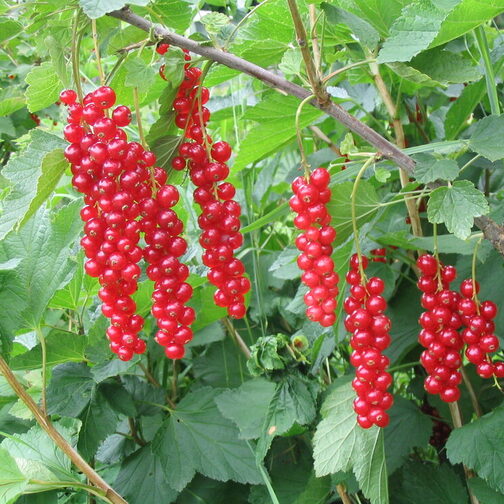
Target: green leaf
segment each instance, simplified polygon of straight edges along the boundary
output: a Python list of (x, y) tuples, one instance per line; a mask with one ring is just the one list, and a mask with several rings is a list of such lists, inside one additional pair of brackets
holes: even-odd
[(411, 60), (410, 65), (420, 72), (427, 75), (432, 79), (444, 85), (455, 83), (465, 83), (471, 81), (479, 80), (482, 75), (481, 70), (478, 66), (474, 65), (473, 61), (458, 54), (439, 48), (423, 52)]
[[(75, 362), (81, 362), (85, 359), (84, 350), (87, 342), (84, 336), (72, 334), (57, 330), (52, 330), (46, 338), (46, 350), (47, 354), (46, 359), (47, 366), (54, 366), (62, 363), (74, 361)], [(13, 358), (10, 363), (11, 368), (15, 370), (21, 370), (40, 369), (42, 365), (42, 353), (40, 345), (38, 345), (26, 352)]]
[(422, 413), (417, 405), (410, 401), (396, 395), (394, 404), (389, 411), (390, 419), (390, 425), (384, 430), (385, 440), (385, 449), (387, 464), (387, 468), (390, 474), (400, 467), (405, 462), (413, 447), (419, 447), (421, 448), (426, 447), (432, 432), (432, 422), (430, 418)]
[(214, 401), (219, 392), (207, 387), (187, 394), (172, 412), (170, 418), (166, 420), (153, 441), (153, 451), (160, 459), (165, 471), (165, 475), (170, 486), (179, 491), (192, 479), (196, 471), (208, 477), (222, 481), (232, 480), (244, 483), (258, 484), (263, 481), (257, 469), (253, 452), (247, 443), (238, 437), (238, 430), (231, 421), (224, 418), (219, 411)]
[[(63, 288), (57, 291), (52, 298), (49, 306), (52, 308), (62, 309), (77, 310), (80, 305), (81, 307), (81, 299), (89, 295), (89, 291), (83, 283), (84, 277), (84, 255), (82, 251), (76, 256), (76, 267), (74, 275), (68, 284)], [(90, 280), (95, 281), (96, 279), (87, 278)]]
[(463, 128), (467, 120), (485, 95), (486, 92), (485, 79), (470, 84), (464, 88), (460, 96), (455, 100), (446, 114), (445, 123), (445, 134), (447, 139), (450, 140), (455, 139)]
[(16, 331), (22, 328), (36, 328), (56, 290), (69, 280), (73, 265), (69, 259), (72, 252), (70, 246), (78, 235), (81, 227), (78, 215), (81, 201), (75, 201), (51, 215), (49, 211), (42, 209), (27, 223), (19, 233), (12, 233), (0, 243), (0, 263), (14, 257), (23, 258), (22, 262), (15, 271), (0, 273), (4, 277), (6, 282), (0, 292), (0, 305), (9, 306), (9, 310), (0, 311), (0, 334), (7, 335), (11, 338)]
[(91, 400), (92, 392), (95, 386), (91, 371), (85, 363), (67, 363), (56, 366), (53, 370), (51, 380), (47, 389), (47, 393), (48, 413), (77, 418)]
[[(152, 151), (156, 155), (157, 161), (156, 165), (166, 170), (170, 170), (175, 174), (171, 167), (171, 161), (178, 153), (178, 148), (184, 138), (181, 136), (169, 135), (165, 135), (155, 139), (151, 146), (150, 145)], [(171, 176), (169, 180), (172, 180)]]
[[(278, 439), (273, 445), (268, 464), (268, 471), (275, 494), (281, 504), (319, 504), (327, 502), (327, 498), (331, 490), (331, 481), (330, 477), (316, 478), (313, 469), (313, 462), (310, 448), (303, 442), (294, 442), (290, 439)], [(252, 487), (249, 500), (250, 504), (263, 504), (271, 502), (266, 487), (262, 485)], [(291, 456), (295, 451), (296, 457)]]
[(52, 62), (44, 62), (39, 66), (35, 66), (26, 77), (26, 82), (28, 86), (25, 93), (28, 110), (33, 113), (43, 109), (55, 103), (58, 99), (60, 91), (63, 87), (59, 77), (54, 68)]
[(402, 469), (402, 487), (396, 496), (399, 502), (410, 503), (417, 503), (423, 502), (431, 504), (467, 504), (468, 500), (467, 493), (461, 480), (450, 465), (444, 464), (437, 466), (431, 463), (409, 463)]
[(453, 464), (462, 463), (472, 469), (494, 489), (504, 494), (504, 433), (502, 426), (504, 419), (504, 406), (500, 406), (491, 412), (458, 429), (453, 430), (446, 445), (448, 458)]
[(487, 485), (485, 481), (476, 477), (472, 477), (467, 482), (470, 489), (477, 499), (483, 504), (500, 504), (503, 502), (504, 496), (503, 494), (492, 489)]
[(387, 63), (387, 67), (388, 67), (395, 73), (399, 76), (415, 84), (420, 85), (424, 87), (436, 87), (442, 84), (433, 79), (428, 75), (407, 64), (400, 62), (395, 62), (393, 63)]
[(237, 387), (250, 378), (250, 374), (247, 369), (245, 358), (231, 339), (228, 337), (223, 340), (210, 345), (205, 354), (196, 358), (193, 363), (195, 377), (203, 383), (215, 387), (223, 387), (232, 388)]
[[(36, 128), (30, 132), (31, 140), (27, 148), (17, 155), (12, 157), (2, 171), (2, 175), (10, 181), (11, 185), (10, 191), (2, 202), (2, 212), (0, 216), (0, 240), (4, 238), (14, 227), (25, 221), (26, 215), (31, 215), (47, 196), (50, 188), (55, 186), (59, 172), (60, 176), (67, 165), (63, 166), (60, 158), (61, 154), (59, 150), (67, 145), (61, 138)], [(49, 177), (48, 183), (44, 179), (44, 175)]]
[(415, 0), (402, 10), (401, 14), (390, 28), (390, 36), (384, 43), (379, 53), (378, 58), (378, 63), (395, 62), (404, 62), (409, 61), (415, 56), (423, 50), (428, 48), (430, 44), (435, 38), (441, 27), (441, 24), (453, 7), (459, 0), (449, 0), (445, 2), (446, 6), (429, 0)]
[(458, 176), (459, 170), (457, 162), (452, 159), (438, 159), (431, 155), (424, 153), (414, 156), (414, 158), (417, 163), (415, 169), (414, 176), (417, 181), (425, 184), (439, 180), (452, 181)]
[(504, 11), (504, 0), (487, 0), (483, 1), (477, 0), (461, 0), (445, 19), (439, 32), (430, 47), (439, 46), (464, 34), (499, 15)]
[(156, 77), (156, 73), (152, 66), (147, 64), (141, 57), (135, 57), (137, 56), (128, 58), (124, 64), (124, 67), (126, 71), (125, 78), (125, 86), (130, 87), (137, 87), (140, 92), (147, 92), (154, 82)]
[[(34, 425), (28, 432), (4, 439), (1, 446), (6, 449), (16, 460), (20, 469), (27, 478), (44, 479), (49, 481), (66, 480), (75, 480), (75, 477), (72, 473), (70, 460), (55, 444), (48, 434), (37, 425)], [(60, 423), (54, 425), (60, 434), (73, 446), (75, 438), (79, 426), (77, 422), (73, 421), (67, 422), (65, 426)]]
[(193, 504), (197, 503), (214, 504), (228, 503), (237, 504), (250, 504), (248, 497), (248, 492), (244, 491), (244, 486), (233, 482), (228, 482), (224, 483), (206, 478), (200, 475), (196, 475), (195, 477), (179, 496), (177, 500), (177, 504)]
[(85, 458), (89, 459), (94, 456), (101, 442), (109, 435), (115, 432), (118, 421), (118, 416), (109, 403), (105, 398), (100, 389), (94, 387), (91, 395), (91, 399), (78, 418), (82, 421), (82, 426), (79, 435), (78, 447), (79, 451)]
[[(332, 197), (327, 206), (329, 212), (332, 218), (332, 225), (339, 231), (335, 242), (336, 245), (341, 244), (352, 234), (351, 203), (351, 195), (353, 187), (353, 182), (344, 182), (336, 185), (331, 185)], [(356, 197), (356, 210), (357, 224), (359, 228), (373, 217), (374, 212), (378, 209), (379, 200), (374, 187), (370, 182), (364, 180), (360, 182)]]
[(504, 133), (504, 113), (498, 116), (494, 115), (488, 116), (478, 121), (475, 126), (469, 142), (469, 145), (472, 150), (492, 161), (504, 158), (504, 145), (501, 140)]
[(474, 224), (474, 218), (489, 213), (489, 208), (488, 203), (483, 193), (474, 187), (473, 183), (466, 180), (454, 182), (451, 187), (440, 187), (434, 190), (431, 194), (428, 203), (428, 218), (431, 223), (444, 223), (449, 231), (459, 238), (465, 240), (471, 233), (471, 229)]
[(178, 493), (170, 487), (164, 473), (165, 469), (162, 464), (159, 458), (152, 453), (150, 445), (146, 445), (123, 461), (120, 471), (115, 482), (114, 487), (124, 498), (130, 502), (136, 502), (144, 504), (168, 504), (172, 502), (177, 498)]
[(411, 2), (411, 0), (338, 0), (338, 6), (365, 20), (377, 29), (382, 36), (387, 36), (391, 25), (400, 17), (402, 8)]
[(21, 226), (26, 223), (29, 218), (37, 211), (55, 190), (60, 179), (69, 165), (61, 149), (57, 149), (48, 153), (42, 160), (41, 171), (37, 182), (36, 193), (30, 204), (29, 208), (23, 218), (18, 225)]
[(65, 57), (65, 52), (61, 41), (52, 35), (48, 35), (45, 39), (45, 43), (47, 47), (49, 52), (54, 70), (58, 76), (61, 83), (64, 88), (70, 87), (70, 82), (67, 70), (67, 63)]
[(107, 400), (111, 407), (117, 412), (132, 418), (136, 417), (137, 413), (135, 403), (130, 395), (123, 386), (122, 384), (116, 383), (104, 383), (100, 385), (100, 391)]
[(256, 461), (261, 462), (266, 455), (269, 448), (275, 436), (285, 433), (288, 430), (296, 423), (303, 425), (309, 424), (314, 418), (316, 413), (315, 408), (314, 399), (312, 394), (305, 383), (298, 377), (294, 375), (288, 376), (278, 384), (263, 422), (261, 433), (257, 446), (256, 455)]
[(0, 502), (8, 504), (15, 501), (17, 497), (22, 494), (26, 487), (28, 482), (24, 475), (19, 469), (14, 458), (12, 458), (8, 451), (4, 448), (0, 446), (0, 460), (2, 460), (2, 464), (0, 466)]
[(185, 0), (159, 0), (152, 6), (155, 10), (160, 12), (163, 24), (173, 29), (179, 33), (183, 33), (190, 25), (195, 11), (193, 8), (193, 4)]
[[(244, 119), (255, 120), (258, 124), (250, 130), (246, 137), (242, 142), (237, 156), (235, 160), (233, 169), (238, 171), (250, 164), (261, 159), (294, 139), (296, 134), (295, 123), (296, 112), (300, 102), (294, 97), (275, 94), (270, 96), (245, 112)], [(300, 116), (300, 127), (305, 128), (321, 115), (321, 111), (307, 105), (303, 110)]]
[(378, 44), (380, 37), (379, 33), (366, 21), (359, 17), (340, 8), (325, 2), (323, 2), (321, 7), (326, 14), (329, 23), (336, 24), (346, 24), (363, 44), (370, 49), (374, 49)]
[(215, 35), (219, 34), (223, 27), (224, 27), (230, 23), (230, 18), (226, 15), (220, 12), (212, 11), (205, 15), (201, 18), (201, 22), (205, 27), (206, 31), (210, 34)]
[(10, 115), (16, 111), (24, 107), (26, 102), (23, 92), (19, 86), (9, 86), (9, 87), (0, 91), (0, 117)]
[(22, 24), (12, 19), (2, 18), (0, 21), (0, 42), (4, 42), (4, 41), (9, 39), (21, 32), (23, 28)]
[(109, 12), (120, 9), (127, 4), (144, 6), (148, 4), (150, 0), (130, 0), (126, 1), (122, 0), (79, 0), (79, 3), (85, 13), (89, 18), (94, 19), (98, 18)]
[(322, 406), (321, 412), (323, 419), (318, 425), (314, 438), (314, 467), (318, 477), (352, 469), (365, 496), (374, 504), (388, 504), (388, 490), (382, 430), (376, 427), (366, 430), (359, 427), (352, 406), (355, 395), (348, 377), (338, 379), (334, 382), (332, 391), (327, 397)]
[(258, 438), (261, 434), (264, 421), (268, 408), (275, 393), (276, 388), (275, 384), (263, 378), (257, 378), (243, 383), (240, 387), (225, 392), (216, 397), (215, 401), (219, 409), (223, 416), (231, 420), (236, 424), (240, 431), (240, 438), (245, 439), (251, 439)]

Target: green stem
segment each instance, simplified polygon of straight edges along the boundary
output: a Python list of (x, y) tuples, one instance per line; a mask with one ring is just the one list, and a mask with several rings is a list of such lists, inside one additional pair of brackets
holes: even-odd
[(473, 253), (471, 270), (473, 289), (473, 299), (475, 302), (478, 310), (479, 312), (479, 303), (477, 295), (476, 282), (476, 273), (477, 253), (480, 245), (484, 237), (483, 236), (479, 238), (479, 239), (475, 245)]
[(40, 327), (41, 326), (37, 326), (36, 331), (37, 336), (40, 342), (42, 358), (42, 379), (41, 402), (41, 409), (44, 415), (47, 415), (46, 391), (47, 381), (47, 353), (46, 342), (45, 337)]
[(315, 95), (311, 95), (302, 100), (297, 109), (295, 118), (295, 122), (296, 134), (300, 152), (301, 158), (301, 164), (305, 172), (305, 176), (308, 181), (310, 173), (309, 170), (309, 166), (303, 146), (302, 135), (300, 124), (300, 118), (302, 110), (305, 104), (315, 98)]
[(72, 50), (71, 54), (73, 75), (75, 85), (79, 101), (82, 102), (83, 98), (83, 94), (82, 87), (80, 79), (79, 58), (80, 42), (81, 42), (82, 32), (78, 33), (78, 26), (80, 15), (80, 9), (78, 9), (75, 14), (72, 26)]
[(500, 109), (494, 71), (490, 57), (490, 53), (487, 39), (484, 28), (482, 25), (474, 30), (477, 43), (483, 61), (485, 72), (486, 85), (492, 114), (496, 115), (500, 115)]
[(389, 368), (388, 371), (390, 373), (406, 368), (412, 367), (418, 365), (419, 363), (419, 361), (413, 361), (415, 362), (411, 362), (403, 364)]
[(46, 481), (34, 479), (30, 479), (28, 484), (32, 484), (40, 486), (44, 486), (60, 488), (73, 488), (85, 490), (91, 494), (96, 496), (108, 503), (113, 502), (107, 498), (104, 491), (96, 487), (82, 483), (70, 481), (67, 482), (63, 481)]
[(354, 183), (351, 195), (351, 206), (352, 226), (354, 235), (354, 239), (356, 251), (359, 261), (359, 269), (361, 276), (363, 282), (364, 282), (365, 276), (364, 271), (362, 265), (362, 252), (360, 247), (359, 238), (359, 233), (357, 224), (356, 207), (356, 197), (359, 183), (363, 175), (369, 166), (374, 162), (375, 158), (376, 157), (372, 156), (365, 162), (360, 170), (357, 175)]

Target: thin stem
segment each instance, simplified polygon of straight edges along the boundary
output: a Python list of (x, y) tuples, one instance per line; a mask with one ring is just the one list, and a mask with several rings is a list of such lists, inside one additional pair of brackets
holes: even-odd
[(332, 142), (331, 139), (316, 126), (312, 125), (313, 126), (309, 126), (309, 128), (315, 135), (316, 136), (326, 143), (329, 147), (338, 157), (342, 157), (341, 151), (340, 150), (337, 145)]
[(496, 115), (500, 115), (500, 108), (496, 83), (494, 71), (490, 57), (490, 53), (487, 38), (485, 33), (484, 26), (480, 25), (474, 31), (479, 51), (483, 60), (485, 71), (485, 76), (488, 98), (489, 96), (490, 106), (492, 114)]
[(414, 362), (410, 362), (396, 366), (389, 368), (388, 371), (390, 373), (401, 370), (402, 369), (413, 367), (419, 364), (419, 361), (412, 361)]
[[(403, 126), (398, 114), (398, 110), (380, 73), (379, 66), (376, 62), (371, 62), (369, 66), (379, 93), (383, 101), (393, 124), (396, 142), (399, 148), (404, 149), (406, 146), (406, 141)], [(423, 236), (418, 209), (413, 201), (405, 201), (412, 228), (412, 231), (415, 236)], [(409, 183), (409, 177), (405, 170), (401, 169), (400, 176), (401, 186), (404, 187)]]
[(321, 53), (320, 48), (318, 43), (318, 39), (316, 27), (317, 19), (318, 19), (316, 10), (316, 6), (313, 4), (309, 4), (308, 9), (309, 9), (310, 25), (310, 33), (312, 41), (312, 47), (315, 69), (320, 80), (321, 57)]
[(346, 491), (346, 488), (341, 484), (337, 484), (336, 487), (337, 492), (343, 504), (352, 504), (351, 500)]
[(476, 283), (477, 283), (476, 276), (477, 254), (480, 245), (484, 237), (480, 237), (480, 239), (476, 242), (473, 253), (471, 269), (471, 273), (473, 292), (473, 299), (475, 302), (479, 313), (479, 300), (478, 302)]
[(71, 460), (78, 469), (96, 486), (105, 491), (105, 496), (114, 504), (128, 504), (125, 500), (102, 479), (99, 475), (66, 440), (55, 428), (19, 382), (2, 356), (0, 356), (0, 371), (16, 394), (28, 408), (32, 413), (40, 427), (45, 431), (54, 442)]
[(309, 175), (309, 169), (310, 167), (307, 160), (303, 145), (302, 134), (300, 124), (300, 118), (302, 110), (305, 104), (309, 102), (310, 100), (314, 98), (314, 95), (310, 95), (301, 102), (297, 109), (295, 119), (296, 134), (300, 152), (301, 158), (301, 164), (305, 172), (305, 175), (308, 179)]
[(287, 0), (295, 28), (297, 39), (305, 65), (308, 78), (313, 92), (318, 102), (322, 104), (330, 102), (330, 97), (320, 79), (317, 68), (312, 58), (308, 45), (308, 37), (297, 6), (296, 0)]
[(222, 320), (229, 333), (236, 341), (239, 347), (242, 352), (248, 360), (250, 358), (251, 354), (250, 350), (247, 345), (238, 332), (234, 327), (229, 318), (225, 317)]
[(471, 402), (474, 410), (477, 416), (479, 417), (483, 414), (476, 395), (475, 391), (464, 367), (462, 366), (460, 369), (464, 383), (468, 391)]
[(41, 401), (41, 409), (44, 416), (47, 416), (47, 403), (46, 398), (47, 376), (47, 352), (45, 336), (39, 326), (36, 329), (36, 333), (38, 338), (40, 342), (41, 350), (42, 364), (42, 378)]
[(338, 69), (324, 77), (323, 76), (322, 82), (325, 83), (338, 75), (339, 75), (353, 68), (369, 64), (376, 61), (374, 58), (370, 58), (372, 59), (368, 59), (350, 64)]
[(139, 101), (138, 88), (134, 86), (133, 91), (133, 97), (136, 117), (138, 129), (138, 133), (140, 141), (143, 147), (147, 149), (148, 147), (145, 140), (143, 128), (140, 111)]
[(100, 82), (102, 86), (105, 84), (105, 77), (102, 66), (100, 54), (98, 41), (98, 37), (96, 25), (96, 19), (91, 19), (92, 32), (92, 36), (94, 44), (95, 55), (97, 66)]
[(238, 30), (259, 8), (266, 4), (269, 0), (264, 0), (264, 1), (260, 3), (257, 5), (252, 9), (238, 22), (229, 36), (226, 41), (223, 49), (226, 50), (229, 46)]
[(172, 373), (172, 378), (171, 395), (171, 399), (174, 403), (175, 402), (178, 394), (177, 387), (178, 376), (177, 361), (176, 359), (173, 360)]
[[(463, 424), (460, 410), (459, 405), (457, 401), (449, 403), (448, 404), (452, 421), (454, 428), (461, 428)], [(473, 495), (469, 486), (467, 484), (467, 487), (471, 503), (472, 504), (479, 504), (478, 499)], [(474, 475), (472, 473), (465, 465), (463, 466), (466, 479), (466, 481)]]
[(351, 207), (352, 225), (354, 236), (355, 247), (359, 262), (359, 269), (361, 276), (363, 282), (365, 282), (365, 275), (364, 270), (362, 264), (362, 252), (360, 247), (359, 238), (359, 233), (357, 224), (356, 207), (356, 198), (358, 186), (361, 179), (367, 168), (374, 162), (375, 158), (374, 156), (368, 159), (363, 165), (357, 175), (352, 189), (351, 198)]
[(468, 167), (473, 164), (476, 160), (480, 158), (482, 156), (479, 154), (477, 154), (466, 163), (465, 163), (459, 171), (459, 175), (463, 171)]
[(31, 479), (27, 482), (34, 485), (61, 488), (73, 488), (85, 490), (91, 494), (96, 496), (102, 499), (106, 502), (111, 503), (112, 501), (107, 498), (104, 491), (100, 490), (95, 487), (82, 483), (71, 481), (47, 481), (35, 479)]
[(73, 77), (79, 101), (82, 102), (83, 98), (83, 94), (82, 87), (80, 79), (79, 56), (80, 45), (81, 37), (81, 33), (78, 33), (78, 24), (80, 16), (80, 9), (77, 9), (74, 16), (72, 27), (72, 44), (71, 53), (72, 65)]

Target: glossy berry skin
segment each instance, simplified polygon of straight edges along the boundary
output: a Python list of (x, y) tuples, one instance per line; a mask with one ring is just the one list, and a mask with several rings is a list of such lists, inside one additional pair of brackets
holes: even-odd
[(388, 360), (382, 353), (389, 345), (391, 340), (389, 332), (391, 327), (390, 319), (382, 312), (386, 309), (386, 301), (381, 295), (385, 287), (383, 280), (377, 277), (371, 278), (366, 282), (360, 269), (365, 270), (368, 265), (368, 259), (362, 255), (361, 260), (355, 253), (350, 260), (350, 270), (346, 277), (351, 290), (344, 303), (344, 309), (347, 314), (345, 321), (345, 328), (352, 333), (350, 344), (353, 350), (350, 361), (356, 368), (356, 378), (352, 381), (352, 385), (358, 397), (354, 402), (354, 410), (357, 415), (357, 423), (363, 428), (369, 428), (375, 425), (379, 427), (386, 427), (390, 421), (386, 412), (393, 404), (393, 396), (387, 391), (392, 384), (392, 376), (385, 370), (388, 366)]
[(480, 290), (480, 284), (471, 278), (462, 280), (460, 287), (461, 298), (458, 302), (457, 307), (459, 312), (465, 319), (464, 323), (465, 328), (462, 332), (462, 336), (464, 341), (467, 345), (465, 352), (467, 359), (476, 366), (476, 371), (479, 376), (483, 378), (501, 377), (501, 370), (504, 368), (501, 362), (493, 362), (491, 354), (499, 350), (499, 341), (497, 337), (494, 333), (495, 326), (493, 320), (497, 315), (498, 310), (496, 304), (488, 300), (481, 302), (477, 296)]
[(421, 297), (421, 306), (427, 310), (420, 315), (419, 322), (422, 327), (418, 338), (419, 342), (426, 350), (422, 353), (421, 362), (428, 375), (424, 382), (424, 389), (431, 394), (438, 394), (441, 399), (446, 402), (456, 401), (460, 395), (458, 387), (460, 383), (458, 370), (462, 364), (462, 358), (461, 353), (464, 343), (463, 337), (458, 333), (458, 294), (448, 288), (456, 277), (456, 269), (452, 266), (443, 266), (436, 257), (425, 253), (417, 259), (417, 266), (421, 274), (417, 284), (419, 288), (423, 293)]
[[(206, 126), (211, 116), (210, 111), (203, 105), (209, 101), (210, 93), (208, 89), (199, 85), (201, 70), (186, 63), (183, 80), (173, 103), (173, 107), (176, 113), (175, 124), (184, 131), (185, 141), (180, 145), (178, 155), (172, 159), (172, 168), (176, 170), (188, 169), (190, 179), (196, 187), (194, 191), (194, 200), (200, 207), (202, 212), (198, 219), (198, 224), (202, 232), (199, 241), (203, 249), (202, 262), (209, 270), (207, 275), (208, 279), (217, 289), (214, 295), (214, 300), (217, 305), (226, 309), (229, 317), (239, 319), (244, 318), (246, 314), (245, 296), (250, 290), (250, 282), (244, 275), (245, 269), (242, 262), (235, 257), (235, 251), (243, 245), (243, 237), (240, 231), (240, 223), (241, 207), (234, 199), (236, 191), (233, 185), (225, 180), (231, 171), (226, 163), (232, 155), (231, 145), (223, 141), (213, 142), (206, 132)], [(164, 188), (162, 193), (157, 195), (163, 208), (171, 208), (176, 202)], [(190, 61), (190, 56), (186, 52), (185, 60)]]
[(301, 279), (310, 289), (305, 301), (307, 305), (306, 314), (311, 321), (317, 322), (325, 328), (335, 323), (335, 311), (337, 306), (338, 284), (339, 278), (335, 271), (335, 266), (331, 257), (332, 251), (332, 244), (336, 236), (336, 231), (330, 224), (330, 218), (325, 205), (320, 200), (326, 198), (326, 202), (330, 201), (331, 192), (328, 186), (330, 179), (329, 174), (325, 168), (316, 168), (307, 180), (304, 176), (297, 177), (292, 184), (294, 194), (290, 201), (291, 209), (297, 214), (294, 220), (294, 225), (303, 232), (296, 238), (296, 245), (300, 253), (298, 260), (298, 265), (304, 272)]

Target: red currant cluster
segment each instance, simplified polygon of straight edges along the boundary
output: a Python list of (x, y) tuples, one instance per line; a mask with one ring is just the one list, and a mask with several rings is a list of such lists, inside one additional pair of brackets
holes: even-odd
[(450, 284), (456, 279), (456, 268), (449, 265), (442, 265), (433, 255), (425, 254), (418, 258), (417, 266), (421, 273), (417, 285), (422, 292), (421, 305), (426, 311), (421, 314), (419, 321), (422, 329), (419, 335), (419, 342), (426, 349), (422, 353), (420, 360), (428, 375), (424, 383), (427, 393), (438, 394), (443, 401), (448, 402), (457, 401), (461, 395), (458, 387), (462, 380), (461, 374), (458, 370), (462, 364), (461, 353), (464, 343), (458, 331), (462, 324), (461, 318), (457, 312), (460, 296), (456, 291), (450, 290)]
[(331, 191), (329, 187), (330, 175), (325, 168), (320, 167), (314, 170), (308, 179), (304, 176), (297, 177), (292, 184), (294, 194), (290, 200), (290, 208), (298, 214), (294, 219), (294, 225), (299, 229), (305, 231), (296, 238), (296, 246), (301, 253), (297, 260), (298, 267), (303, 271), (302, 282), (311, 289), (305, 294), (304, 299), (307, 306), (306, 315), (312, 321), (317, 322), (324, 327), (328, 327), (334, 324), (337, 301), (339, 277), (334, 270), (335, 266), (331, 257), (333, 250), (332, 244), (336, 236), (336, 231), (330, 224), (331, 218), (325, 205), (331, 200)]
[[(127, 135), (122, 128), (131, 122), (131, 112), (126, 106), (117, 106), (109, 118), (106, 111), (114, 105), (116, 99), (114, 91), (109, 87), (103, 86), (85, 96), (82, 104), (78, 103), (76, 93), (72, 90), (62, 91), (60, 101), (69, 107), (68, 125), (64, 129), (65, 138), (71, 143), (65, 150), (65, 156), (72, 165), (72, 185), (84, 195), (85, 206), (81, 212), (85, 233), (81, 241), (87, 258), (85, 269), (90, 276), (99, 278), (100, 285), (99, 296), (103, 303), (101, 312), (112, 321), (107, 333), (111, 350), (123, 360), (130, 360), (134, 353), (144, 353), (147, 344), (137, 336), (145, 321), (136, 313), (136, 305), (131, 296), (137, 289), (137, 282), (141, 272), (138, 262), (144, 257), (149, 264), (148, 275), (157, 282), (154, 297), (155, 303), (162, 298), (156, 306), (155, 313), (159, 320), (175, 319), (174, 323), (168, 324), (171, 332), (163, 327), (167, 357), (178, 358), (184, 355), (182, 345), (193, 336), (187, 326), (195, 317), (186, 307), (175, 317), (167, 304), (180, 290), (187, 292), (189, 285), (181, 283), (188, 277), (187, 267), (179, 264), (177, 258), (185, 252), (187, 244), (179, 235), (183, 229), (183, 225), (171, 208), (177, 203), (179, 196), (176, 188), (166, 184), (166, 172), (155, 165), (156, 156), (136, 142), (127, 142)], [(171, 266), (176, 262), (176, 288), (173, 294), (167, 287), (175, 285), (165, 280), (175, 274), (168, 267), (167, 261)], [(148, 246), (143, 250), (139, 247), (140, 233), (144, 233)], [(166, 311), (161, 315), (159, 307)]]
[(178, 259), (187, 251), (187, 243), (180, 235), (183, 231), (183, 224), (173, 209), (179, 200), (178, 190), (173, 185), (163, 185), (153, 192), (152, 197), (146, 198), (139, 202), (141, 218), (140, 222), (145, 235), (146, 246), (144, 250), (144, 258), (149, 265), (146, 270), (147, 276), (155, 282), (152, 296), (153, 304), (151, 312), (156, 319), (159, 330), (156, 334), (155, 339), (160, 345), (164, 346), (166, 356), (172, 359), (181, 359), (185, 354), (184, 345), (192, 340), (193, 334), (189, 326), (193, 323), (195, 316), (194, 309), (184, 305), (191, 299), (193, 292), (191, 285), (185, 282), (189, 275), (189, 268)]
[(481, 302), (476, 298), (480, 288), (478, 282), (473, 283), (473, 279), (466, 279), (461, 283), (460, 290), (462, 297), (458, 303), (458, 310), (465, 327), (461, 333), (463, 340), (467, 345), (465, 352), (467, 359), (476, 366), (476, 370), (479, 375), (484, 378), (489, 378), (495, 375), (498, 378), (504, 378), (504, 362), (499, 362), (493, 363), (490, 354), (499, 350), (499, 341), (497, 337), (494, 333), (495, 329), (495, 325), (493, 321), (497, 314), (497, 308), (496, 304), (489, 300)]
[[(231, 147), (225, 142), (220, 141), (214, 143), (206, 131), (206, 126), (210, 118), (210, 112), (204, 105), (208, 102), (210, 94), (208, 89), (200, 85), (201, 70), (186, 63), (184, 78), (172, 107), (176, 110), (175, 124), (184, 131), (185, 142), (180, 145), (179, 155), (172, 159), (172, 167), (176, 170), (182, 170), (188, 167), (191, 180), (196, 187), (194, 191), (194, 200), (200, 207), (202, 211), (197, 223), (202, 231), (199, 241), (205, 251), (202, 258), (204, 264), (210, 268), (207, 279), (218, 288), (214, 295), (215, 302), (218, 306), (227, 308), (228, 315), (234, 318), (242, 318), (247, 314), (243, 296), (250, 290), (250, 281), (244, 276), (245, 270), (243, 262), (234, 257), (234, 251), (243, 245), (243, 237), (240, 231), (241, 206), (233, 199), (236, 192), (234, 185), (225, 181), (229, 174), (229, 168), (226, 163), (231, 157)], [(190, 60), (190, 56), (186, 53), (186, 61)]]
[(425, 414), (430, 416), (433, 423), (432, 434), (430, 438), (429, 443), (439, 451), (445, 447), (447, 441), (452, 430), (450, 426), (442, 419), (437, 409), (433, 407), (426, 401), (421, 405), (421, 411)]
[(350, 269), (345, 278), (350, 287), (350, 292), (344, 303), (344, 309), (347, 314), (344, 322), (346, 330), (352, 333), (350, 344), (353, 350), (350, 360), (351, 364), (356, 368), (356, 376), (351, 383), (358, 396), (354, 402), (354, 410), (357, 415), (357, 421), (362, 428), (370, 428), (373, 424), (383, 428), (389, 424), (389, 417), (386, 411), (393, 405), (393, 395), (386, 391), (392, 383), (392, 377), (386, 370), (389, 365), (389, 359), (382, 353), (389, 345), (391, 340), (389, 332), (391, 327), (391, 321), (384, 313), (387, 307), (386, 301), (382, 295), (385, 287), (384, 281), (377, 277), (373, 277), (366, 281), (363, 274), (368, 264), (368, 259), (363, 256), (360, 271), (358, 255), (354, 254), (350, 261)]

